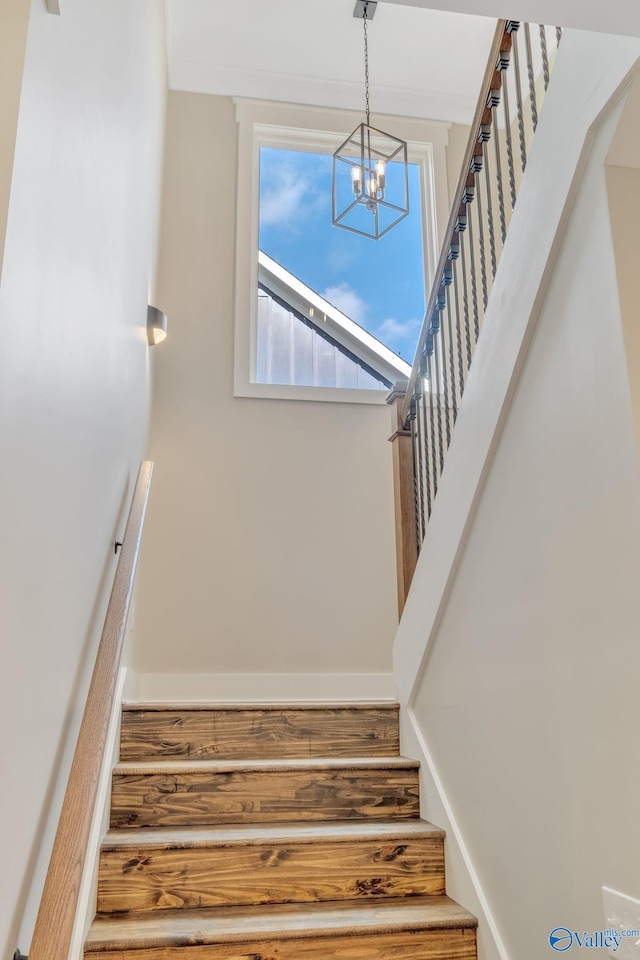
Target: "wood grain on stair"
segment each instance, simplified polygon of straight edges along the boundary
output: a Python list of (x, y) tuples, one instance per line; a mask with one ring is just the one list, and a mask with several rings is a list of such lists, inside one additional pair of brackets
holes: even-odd
[(202, 761), (186, 763), (120, 764), (115, 768), (112, 788), (111, 827), (167, 826), (274, 822), (292, 820), (340, 820), (358, 818), (417, 818), (419, 814), (418, 764), (399, 758), (287, 763), (272, 761), (264, 764)]
[(363, 705), (302, 706), (218, 707), (135, 708), (131, 706), (123, 711), (121, 750), (121, 760), (140, 760), (171, 757), (232, 759), (285, 757), (292, 758), (316, 757), (393, 756), (399, 753), (397, 704)]
[(475, 918), (445, 896), (421, 900), (389, 900), (362, 904), (344, 903), (178, 910), (130, 920), (105, 918), (96, 920), (89, 931), (85, 949), (87, 955), (98, 954), (101, 960), (114, 960), (121, 957), (133, 960), (168, 960), (178, 956), (183, 960), (283, 960), (343, 960), (350, 957), (359, 960), (475, 960)]
[(220, 944), (200, 946), (160, 947), (120, 951), (106, 951), (100, 954), (101, 960), (476, 960), (476, 928), (464, 928), (455, 930), (438, 929), (415, 933), (411, 931), (394, 934), (363, 934), (352, 936), (297, 940), (271, 940), (238, 944)]
[(145, 837), (146, 831), (136, 831), (137, 844), (107, 842), (101, 851), (98, 892), (98, 913), (243, 904), (306, 902), (384, 897), (440, 895), (444, 893), (444, 843), (440, 830), (403, 830), (402, 823), (386, 823), (378, 835), (353, 821), (350, 831), (337, 836), (325, 825), (315, 829), (290, 827), (286, 831), (263, 827), (263, 835), (249, 841), (236, 829), (236, 839), (222, 839), (216, 830), (199, 830), (197, 839), (178, 835), (173, 844), (166, 837), (153, 844)]

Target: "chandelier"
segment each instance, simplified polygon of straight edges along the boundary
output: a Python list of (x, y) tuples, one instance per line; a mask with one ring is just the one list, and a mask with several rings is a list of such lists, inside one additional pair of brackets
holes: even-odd
[(368, 26), (376, 7), (374, 0), (358, 0), (353, 15), (363, 19), (364, 44), (365, 104), (366, 121), (360, 124), (332, 155), (332, 224), (351, 232), (377, 240), (384, 236), (409, 213), (407, 143), (370, 125)]

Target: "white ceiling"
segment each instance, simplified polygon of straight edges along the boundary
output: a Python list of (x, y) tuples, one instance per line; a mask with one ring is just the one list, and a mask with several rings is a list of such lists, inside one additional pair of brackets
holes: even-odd
[[(362, 52), (362, 21), (353, 18), (354, 0), (186, 0), (167, 0), (169, 75), (170, 89), (292, 102), (336, 108), (362, 109), (364, 104)], [(380, 2), (369, 30), (372, 112), (458, 122), (471, 121), (496, 21), (473, 16)]]
[(382, 2), (428, 8), (435, 8), (464, 13), (480, 14), (491, 17), (516, 19), (600, 32), (640, 37), (640, 0), (562, 0), (382, 0)]

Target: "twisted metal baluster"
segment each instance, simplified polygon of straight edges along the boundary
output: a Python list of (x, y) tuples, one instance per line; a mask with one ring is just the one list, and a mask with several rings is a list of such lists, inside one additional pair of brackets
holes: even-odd
[(422, 522), (422, 539), (424, 539), (428, 517), (431, 509), (431, 500), (427, 462), (428, 441), (427, 428), (426, 405), (424, 386), (424, 373), (421, 360), (420, 374), (419, 372), (420, 387), (418, 409), (419, 439), (419, 451), (421, 470), (421, 479), (423, 503)]
[(464, 374), (462, 344), (460, 317), (460, 310), (458, 289), (456, 264), (454, 261), (453, 268), (453, 283), (455, 310), (456, 343), (457, 351), (458, 381), (459, 388), (458, 393), (459, 401), (461, 401), (464, 390)]
[(528, 23), (524, 23), (525, 44), (530, 97), (530, 104), (533, 129), (535, 133), (538, 122), (538, 116), (535, 85), (535, 76), (533, 66), (532, 50), (531, 45), (530, 28)]
[(504, 113), (506, 146), (509, 178), (511, 204), (512, 210), (515, 206), (516, 200), (516, 187), (511, 127), (508, 85), (508, 72), (509, 59), (501, 69), (502, 84), (501, 82)]
[(491, 90), (489, 96), (489, 100), (487, 105), (491, 107), (492, 125), (492, 129), (496, 169), (496, 179), (498, 196), (501, 238), (503, 246), (506, 236), (506, 221), (500, 151), (499, 134), (497, 115), (497, 108), (500, 98), (500, 90)]
[(487, 142), (489, 135), (488, 128), (482, 127), (480, 137), (487, 137), (482, 142), (487, 202), (487, 216), (492, 274), (492, 277), (495, 278), (497, 267), (494, 226), (492, 204), (492, 196), (488, 158)]
[(444, 276), (446, 298), (447, 314), (447, 326), (449, 349), (449, 368), (451, 388), (453, 423), (454, 427), (457, 419), (457, 405), (455, 375), (455, 366), (451, 303), (451, 285), (453, 281), (453, 271), (450, 269), (445, 271), (445, 278)]
[(561, 27), (556, 27), (556, 45), (559, 46), (562, 36), (562, 32), (563, 32)]
[(548, 54), (546, 38), (545, 24), (539, 24), (540, 43), (541, 49), (544, 84), (545, 93), (548, 88), (550, 77)]
[(434, 331), (434, 350), (433, 355), (434, 381), (437, 391), (435, 400), (437, 408), (438, 448), (440, 469), (439, 474), (441, 477), (444, 465), (444, 452), (441, 397), (440, 384), (440, 366), (439, 355), (441, 348), (441, 324), (440, 326), (441, 315), (438, 311), (438, 327), (437, 332)]
[(477, 283), (475, 263), (475, 249), (473, 229), (473, 196), (467, 205), (467, 217), (469, 236), (469, 250), (470, 272), (472, 299), (474, 326), (474, 334), (475, 336), (474, 347), (477, 342), (479, 330), (479, 319), (477, 289)]
[(465, 251), (465, 233), (461, 231), (460, 244), (460, 261), (463, 285), (463, 305), (467, 366), (467, 373), (471, 364), (471, 346), (470, 323), (468, 304), (468, 292), (466, 262)]
[(516, 101), (518, 121), (519, 137), (522, 171), (524, 172), (527, 159), (524, 118), (518, 45), (518, 31), (520, 23), (516, 21), (508, 21), (507, 26), (507, 30), (512, 34), (512, 46), (514, 61), (514, 73), (516, 89)]
[(427, 372), (429, 387), (429, 416), (431, 448), (431, 477), (432, 483), (430, 516), (433, 508), (433, 502), (437, 494), (438, 482), (436, 451), (436, 442), (433, 385), (432, 359), (433, 345), (431, 343), (431, 353), (427, 353), (426, 357), (427, 365)]
[[(483, 298), (483, 309), (486, 309), (488, 298), (485, 243), (484, 238), (484, 220), (482, 202), (481, 178), (479, 175), (482, 169), (482, 161), (480, 157), (476, 156), (473, 163), (472, 168), (474, 172), (474, 178), (476, 185), (476, 193), (478, 213), (479, 250), (480, 256), (481, 274), (481, 278)], [(479, 329), (475, 329), (476, 342), (479, 334)]]
[(415, 399), (413, 399), (410, 405), (408, 418), (411, 435), (413, 474), (414, 507), (415, 513), (415, 526), (416, 546), (417, 552), (419, 555), (421, 544), (421, 536), (420, 532), (421, 524), (421, 507), (419, 497), (419, 484), (417, 458), (416, 447), (417, 443), (416, 436), (416, 416)]
[[(442, 322), (440, 336), (441, 340), (442, 360), (442, 368), (441, 372), (445, 407), (445, 417), (446, 447), (449, 448), (451, 437), (450, 414), (451, 407), (449, 388), (449, 380), (447, 370), (447, 355), (450, 351), (447, 346), (446, 325)], [(444, 298), (444, 306), (448, 307), (447, 287), (443, 286), (442, 290), (442, 294)]]

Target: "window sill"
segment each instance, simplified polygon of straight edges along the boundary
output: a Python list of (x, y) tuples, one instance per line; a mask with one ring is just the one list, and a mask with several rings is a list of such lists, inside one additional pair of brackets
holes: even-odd
[(378, 405), (385, 405), (388, 394), (387, 390), (377, 390), (291, 385), (268, 384), (264, 383), (250, 383), (236, 384), (234, 391), (234, 396), (258, 399), (266, 399), (340, 403)]

